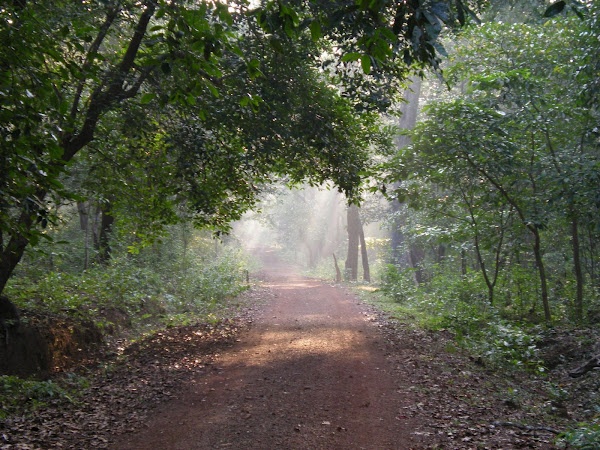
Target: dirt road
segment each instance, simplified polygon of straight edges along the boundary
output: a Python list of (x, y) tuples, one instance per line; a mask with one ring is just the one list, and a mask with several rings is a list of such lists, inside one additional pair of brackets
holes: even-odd
[(405, 414), (405, 409), (413, 403), (404, 390), (400, 390), (387, 359), (380, 332), (367, 311), (354, 296), (343, 289), (300, 277), (289, 267), (278, 267), (268, 261), (264, 277), (273, 295), (250, 330), (240, 335), (240, 342), (220, 356), (210, 374), (200, 376), (190, 382), (177, 397), (160, 407), (142, 430), (134, 434), (122, 437), (113, 447), (120, 449), (278, 449), (412, 449), (417, 437), (412, 433), (417, 424)]
[[(94, 376), (89, 376), (90, 386), (74, 401), (60, 397), (26, 415), (0, 420), (0, 449), (43, 450), (49, 449), (174, 450), (215, 449), (305, 450), (506, 449), (555, 449), (554, 441), (559, 430), (572, 426), (571, 412), (582, 408), (579, 402), (598, 390), (591, 375), (586, 385), (573, 385), (570, 389), (582, 389), (576, 404), (557, 405), (544, 389), (538, 377), (529, 379), (525, 371), (502, 373), (457, 347), (453, 335), (445, 330), (428, 331), (394, 319), (361, 303), (349, 290), (300, 277), (292, 267), (281, 266), (273, 254), (267, 253), (263, 283), (242, 295), (243, 308), (233, 306), (221, 320), (171, 327), (130, 343), (116, 342), (119, 353), (108, 354)], [(558, 368), (551, 379), (554, 385), (564, 384), (568, 376)]]

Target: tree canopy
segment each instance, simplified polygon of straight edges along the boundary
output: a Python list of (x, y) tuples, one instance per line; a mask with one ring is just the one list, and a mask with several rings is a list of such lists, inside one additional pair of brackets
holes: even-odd
[[(443, 1), (426, 5), (355, 2), (265, 2), (259, 9), (250, 9), (247, 1), (229, 2), (99, 0), (81, 3), (64, 1), (14, 1), (0, 8), (0, 67), (0, 126), (3, 142), (0, 158), (0, 291), (5, 285), (27, 246), (45, 237), (44, 228), (55, 219), (53, 205), (94, 197), (114, 214), (127, 205), (135, 211), (137, 235), (152, 236), (162, 225), (178, 219), (174, 208), (182, 206), (198, 225), (226, 231), (229, 222), (253, 205), (262, 185), (276, 178), (317, 183), (331, 180), (352, 199), (358, 197), (368, 146), (387, 144), (371, 111), (385, 107), (405, 80), (411, 63), (437, 65), (436, 41), (441, 22), (464, 21), (465, 6), (459, 1), (456, 17)], [(318, 63), (329, 52), (338, 61), (336, 70), (322, 71)]]
[[(574, 315), (580, 319), (583, 315), (584, 266), (592, 280), (596, 279), (593, 250), (598, 228), (598, 165), (597, 110), (594, 106), (595, 63), (591, 57), (592, 35), (597, 36), (595, 13), (593, 9), (583, 20), (576, 15), (556, 18), (541, 24), (512, 24), (492, 23), (470, 28), (460, 35), (446, 75), (459, 89), (450, 99), (434, 102), (425, 109), (426, 117), (412, 134), (413, 145), (402, 151), (391, 165), (391, 181), (400, 182), (398, 194), (418, 206), (450, 218), (449, 234), (460, 243), (460, 233), (468, 232), (478, 255), (478, 262), (490, 290), (489, 299), (493, 301), (493, 282), (490, 277), (509, 258), (529, 247), (534, 259), (533, 265), (539, 273), (540, 296), (546, 320), (551, 321), (549, 275), (545, 268), (549, 255), (569, 251), (556, 243), (567, 238), (571, 246), (569, 260), (575, 275)], [(581, 236), (587, 236), (591, 254), (587, 260), (582, 254)]]

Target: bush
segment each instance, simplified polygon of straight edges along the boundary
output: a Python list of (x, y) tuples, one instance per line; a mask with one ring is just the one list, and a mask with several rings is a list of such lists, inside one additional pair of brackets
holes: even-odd
[(522, 368), (540, 373), (545, 370), (538, 356), (537, 342), (542, 338), (540, 332), (534, 328), (527, 329), (515, 324), (502, 320), (498, 311), (488, 303), (486, 294), (487, 289), (480, 274), (475, 271), (463, 277), (447, 271), (440, 265), (435, 267), (436, 274), (429, 282), (416, 287), (410, 270), (399, 271), (394, 265), (388, 265), (381, 289), (386, 296), (396, 303), (402, 305), (401, 313), (418, 321), (421, 326), (435, 330), (446, 329), (453, 333), (460, 344), (471, 352), (483, 358), (489, 365), (504, 368)]
[(385, 268), (382, 275), (381, 290), (396, 302), (400, 303), (404, 303), (412, 299), (417, 291), (417, 287), (414, 280), (412, 269), (401, 269), (392, 264), (388, 264)]
[(137, 267), (131, 262), (126, 260), (116, 260), (108, 267), (96, 267), (78, 275), (66, 273), (50, 272), (36, 282), (26, 278), (17, 278), (13, 279), (7, 289), (7, 294), (22, 308), (48, 313), (75, 316), (90, 320), (96, 319), (99, 311), (105, 308), (117, 308), (130, 315), (138, 314), (144, 303), (144, 299), (157, 294), (160, 290), (161, 281), (159, 277), (149, 269)]
[(162, 320), (165, 314), (206, 313), (223, 301), (236, 295), (246, 288), (245, 277), (246, 259), (240, 250), (215, 245), (214, 240), (198, 239), (196, 245), (190, 245), (183, 251), (174, 243), (158, 244), (135, 255), (115, 256), (107, 266), (95, 265), (91, 269), (77, 274), (55, 271), (33, 277), (22, 275), (12, 279), (6, 290), (7, 295), (21, 308), (46, 313), (71, 316), (93, 321), (100, 327), (110, 324), (111, 319), (104, 316), (107, 310), (109, 318), (116, 310), (120, 319), (127, 318), (126, 322), (139, 320), (144, 322)]
[(245, 282), (246, 260), (240, 251), (228, 249), (211, 261), (201, 260), (193, 260), (186, 269), (180, 270), (173, 276), (167, 278), (165, 283), (164, 296), (166, 305), (169, 311), (174, 313), (189, 312), (197, 312), (208, 309), (223, 301), (236, 295), (247, 288)]
[(582, 424), (579, 428), (566, 432), (560, 437), (559, 442), (566, 444), (572, 448), (586, 450), (594, 450), (600, 448), (600, 424), (596, 422), (588, 424)]
[(537, 344), (542, 338), (541, 334), (534, 329), (528, 331), (516, 325), (498, 320), (488, 323), (486, 328), (479, 334), (472, 337), (467, 344), (471, 351), (479, 354), (489, 365), (501, 368), (511, 367), (524, 369), (538, 373), (544, 373), (545, 369), (541, 360), (538, 355), (539, 351)]
[(35, 409), (45, 405), (52, 401), (63, 400), (71, 402), (88, 386), (88, 382), (85, 378), (71, 374), (59, 381), (54, 381), (50, 380), (44, 381), (30, 380), (22, 379), (16, 376), (0, 376), (0, 404), (2, 404), (0, 411), (0, 419), (4, 419), (11, 415), (20, 414), (27, 410)]

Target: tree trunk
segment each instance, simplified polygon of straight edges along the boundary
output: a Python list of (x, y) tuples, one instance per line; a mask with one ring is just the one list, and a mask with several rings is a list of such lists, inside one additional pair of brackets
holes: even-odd
[(360, 220), (360, 214), (358, 219), (359, 229), (359, 235), (361, 251), (361, 258), (363, 269), (363, 277), (364, 281), (369, 282), (371, 281), (370, 272), (367, 249), (365, 240), (364, 231), (362, 224)]
[(88, 228), (89, 218), (89, 202), (85, 201), (87, 202), (77, 202), (77, 206), (80, 222), (80, 229), (85, 232)]
[(336, 283), (340, 283), (342, 280), (342, 274), (338, 264), (337, 258), (336, 257), (334, 252), (333, 254), (334, 263), (336, 274), (335, 281)]
[(425, 255), (424, 249), (414, 244), (410, 247), (409, 253), (411, 266), (414, 270), (414, 280), (417, 285), (424, 283), (424, 274), (421, 263), (423, 262)]
[[(414, 77), (410, 86), (405, 91), (403, 95), (405, 102), (400, 105), (401, 116), (398, 122), (399, 129), (404, 130), (410, 130), (414, 128), (417, 120), (419, 101), (421, 86), (421, 79), (418, 77)], [(392, 213), (397, 217), (391, 231), (392, 263), (400, 267), (408, 267), (408, 256), (403, 249), (405, 239), (400, 229), (400, 225), (398, 216), (401, 208), (401, 203), (394, 199), (391, 204)], [(399, 149), (405, 147), (410, 144), (410, 138), (405, 135), (398, 135), (395, 140), (396, 147)]]
[(544, 314), (546, 322), (551, 322), (551, 314), (549, 304), (549, 300), (546, 274), (541, 251), (541, 240), (539, 230), (533, 225), (529, 227), (534, 236), (534, 255), (540, 279), (541, 287), (541, 297), (544, 310)]
[(395, 265), (399, 268), (404, 268), (408, 267), (408, 263), (404, 249), (405, 237), (401, 230), (402, 224), (399, 217), (401, 209), (401, 204), (396, 200), (391, 201), (391, 211), (394, 218), (391, 231), (391, 263)]
[(345, 266), (346, 278), (351, 281), (356, 281), (358, 273), (358, 251), (360, 236), (360, 219), (357, 205), (350, 205), (347, 209), (347, 221), (348, 243), (348, 248)]
[(460, 253), (461, 269), (461, 273), (462, 277), (466, 277), (467, 273), (467, 269), (468, 265), (467, 256), (466, 250), (462, 247)]
[(575, 315), (576, 321), (580, 324), (583, 319), (583, 295), (584, 279), (581, 264), (579, 234), (579, 230), (577, 216), (573, 214), (571, 225), (574, 271), (575, 272), (576, 284)]
[(446, 246), (443, 244), (439, 244), (437, 250), (437, 263), (440, 264), (443, 262), (446, 255)]
[(497, 245), (494, 252), (495, 254), (493, 271), (488, 271), (480, 245), (480, 236), (478, 224), (473, 209), (469, 206), (471, 221), (473, 225), (474, 243), (477, 259), (485, 282), (488, 290), (488, 301), (490, 305), (494, 305), (494, 291), (498, 278), (502, 261), (502, 252), (505, 229), (504, 221), (502, 220), (499, 227), (500, 234)]
[(112, 207), (110, 202), (108, 202), (103, 204), (101, 208), (102, 212), (98, 239), (97, 258), (98, 262), (105, 265), (109, 263), (111, 256), (110, 236), (114, 222), (114, 217), (111, 213)]
[(84, 265), (83, 269), (86, 270), (88, 269), (89, 261), (89, 217), (90, 203), (86, 201), (87, 202), (78, 202), (77, 205), (80, 221), (80, 227), (83, 232), (84, 230)]
[(12, 235), (10, 239), (4, 248), (0, 248), (0, 293), (2, 293), (11, 276), (22, 257), (29, 242), (29, 240), (26, 234), (33, 226), (34, 220), (36, 216), (36, 212), (24, 209), (19, 217), (18, 222), (24, 231)]
[(600, 279), (596, 266), (596, 261), (600, 259), (597, 255), (596, 249), (597, 235), (594, 231), (595, 227), (587, 225), (587, 244), (589, 256), (588, 257), (588, 271), (592, 285), (599, 289), (600, 289)]

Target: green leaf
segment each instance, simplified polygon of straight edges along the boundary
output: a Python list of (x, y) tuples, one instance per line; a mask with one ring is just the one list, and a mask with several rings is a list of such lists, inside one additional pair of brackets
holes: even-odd
[(219, 90), (218, 90), (216, 86), (215, 87), (212, 83), (208, 83), (207, 86), (210, 91), (215, 98), (219, 98), (220, 96)]
[(564, 9), (566, 5), (565, 1), (561, 0), (549, 6), (544, 13), (544, 17), (549, 18), (554, 16), (562, 12)]
[(248, 73), (251, 79), (255, 79), (263, 75), (262, 71), (260, 69), (260, 61), (256, 59), (252, 59), (247, 63), (247, 67)]
[(148, 104), (153, 101), (156, 97), (156, 94), (154, 93), (147, 93), (143, 94), (140, 100), (140, 104), (144, 105)]
[(281, 44), (280, 40), (273, 36), (270, 40), (270, 44), (273, 49), (278, 53), (284, 53), (284, 49), (282, 44)]
[(322, 36), (322, 32), (321, 25), (319, 22), (315, 20), (315, 21), (311, 22), (310, 27), (311, 37), (313, 41), (318, 41)]
[(197, 102), (196, 96), (192, 94), (189, 94), (186, 98), (186, 103), (191, 106), (195, 106)]
[(362, 58), (360, 53), (353, 52), (345, 54), (342, 58), (341, 57), (342, 62), (356, 61)]
[(366, 74), (370, 73), (371, 69), (371, 59), (369, 55), (362, 55), (361, 58), (361, 65), (364, 73)]

